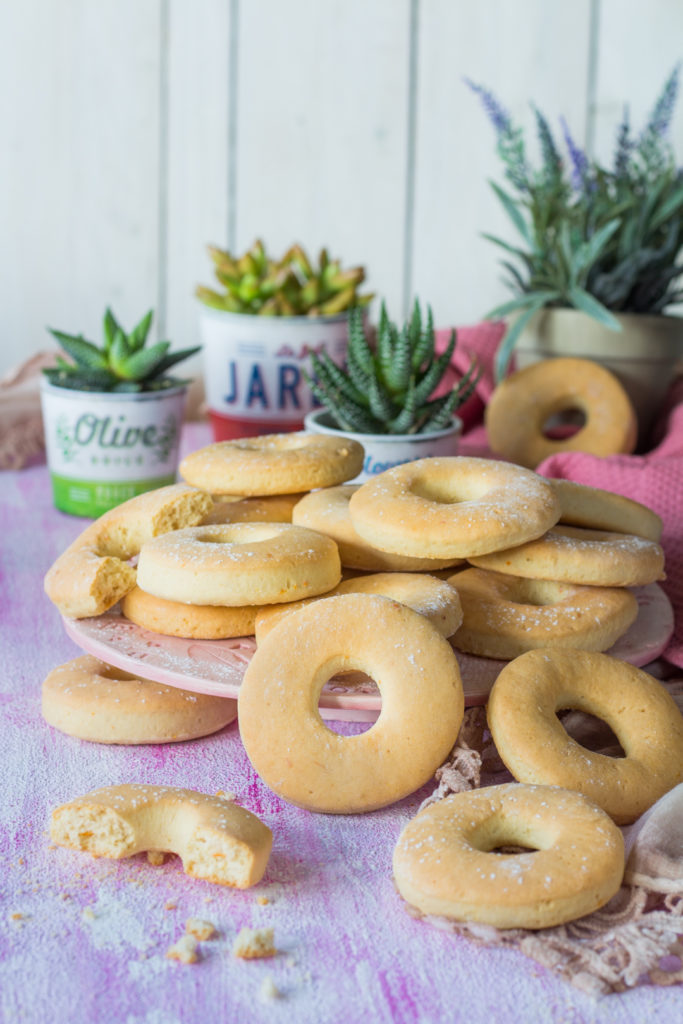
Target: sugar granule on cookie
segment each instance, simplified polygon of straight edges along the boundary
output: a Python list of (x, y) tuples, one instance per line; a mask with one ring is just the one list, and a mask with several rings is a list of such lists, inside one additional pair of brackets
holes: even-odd
[(185, 934), (172, 946), (168, 949), (165, 955), (167, 959), (171, 959), (185, 964), (196, 963), (199, 958), (197, 950), (198, 948), (198, 941), (193, 935)]
[(244, 926), (235, 938), (232, 947), (233, 956), (244, 959), (265, 958), (273, 956), (278, 952), (274, 945), (274, 928), (260, 928), (252, 929)]
[(212, 922), (198, 918), (189, 918), (185, 924), (185, 929), (188, 934), (200, 941), (206, 941), (214, 938), (217, 934), (217, 930)]

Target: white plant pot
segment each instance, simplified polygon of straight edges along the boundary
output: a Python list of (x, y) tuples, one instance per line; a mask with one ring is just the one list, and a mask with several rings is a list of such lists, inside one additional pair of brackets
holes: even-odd
[(65, 512), (94, 518), (135, 495), (176, 481), (179, 442), (187, 387), (183, 385), (159, 391), (127, 394), (79, 391), (57, 387), (45, 379), (41, 383), (41, 399), (48, 463), (52, 481), (55, 507)]
[(304, 370), (311, 372), (310, 353), (325, 351), (340, 365), (345, 361), (348, 339), (348, 313), (330, 317), (272, 317), (224, 312), (201, 306), (200, 323), (207, 404), (215, 440), (303, 429), (304, 416), (314, 408), (314, 399), (304, 378)]
[(462, 432), (462, 422), (457, 416), (453, 417), (452, 426), (426, 434), (378, 435), (355, 433), (337, 428), (331, 415), (326, 409), (318, 409), (306, 415), (305, 422), (306, 430), (312, 433), (319, 433), (352, 438), (363, 446), (365, 453), (363, 468), (360, 474), (351, 482), (362, 483), (395, 466), (428, 457), (457, 455), (458, 440)]

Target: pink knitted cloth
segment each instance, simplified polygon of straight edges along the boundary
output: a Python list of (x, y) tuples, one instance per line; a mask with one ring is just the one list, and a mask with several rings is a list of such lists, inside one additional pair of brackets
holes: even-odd
[(660, 444), (644, 455), (619, 455), (600, 457), (580, 452), (569, 452), (556, 454), (544, 460), (537, 468), (538, 472), (548, 477), (567, 479), (614, 492), (638, 501), (652, 509), (661, 517), (663, 524), (662, 545), (665, 551), (666, 579), (661, 583), (674, 608), (675, 622), (674, 635), (664, 655), (665, 659), (683, 668), (683, 402), (675, 400), (683, 398), (681, 384), (674, 386), (671, 397), (673, 406), (666, 422), (664, 437)]
[[(660, 442), (644, 455), (620, 455), (601, 457), (579, 452), (556, 454), (544, 460), (536, 470), (547, 477), (567, 479), (614, 492), (638, 501), (654, 510), (663, 520), (662, 546), (665, 550), (667, 579), (661, 583), (673, 605), (675, 618), (674, 635), (663, 657), (677, 666), (683, 667), (683, 381), (679, 380), (672, 388), (653, 436)], [(485, 406), (494, 388), (493, 357), (505, 329), (503, 323), (495, 322), (457, 329), (457, 343), (452, 361), (453, 371), (446, 381), (450, 387), (466, 370), (472, 357), (476, 358), (483, 371), (475, 393), (458, 412), (463, 420), (464, 428), (459, 451), (463, 454), (490, 455), (483, 419)], [(437, 331), (437, 351), (444, 351), (450, 336), (450, 328)]]

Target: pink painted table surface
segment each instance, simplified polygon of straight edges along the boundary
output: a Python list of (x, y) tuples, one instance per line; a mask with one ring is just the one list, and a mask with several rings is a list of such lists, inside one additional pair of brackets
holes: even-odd
[[(0, 675), (0, 734), (3, 743), (0, 776), (0, 1021), (69, 1024), (108, 1022), (127, 1024), (211, 1024), (272, 1021), (312, 1024), (370, 1022), (505, 1024), (537, 1022), (636, 1024), (648, 1019), (681, 1020), (681, 989), (645, 987), (594, 1001), (515, 951), (483, 949), (410, 918), (392, 884), (391, 859), (396, 838), (432, 785), (386, 810), (359, 816), (319, 816), (286, 804), (263, 785), (246, 758), (235, 723), (212, 737), (179, 744), (125, 748), (81, 742), (49, 728), (40, 715), (40, 683), (53, 667), (80, 654), (42, 590), (43, 573), (86, 524), (53, 510), (46, 467), (0, 474), (0, 633), (3, 671)], [(239, 803), (261, 816), (274, 833), (273, 853), (262, 884), (248, 891), (234, 891), (185, 877), (176, 857), (155, 868), (142, 856), (120, 861), (101, 860), (50, 845), (47, 831), (50, 809), (98, 786), (128, 782), (156, 783), (235, 793)], [(192, 916), (209, 919), (219, 928), (219, 939), (201, 944), (202, 961), (185, 967), (163, 956)], [(274, 927), (278, 955), (271, 960), (240, 961), (230, 956), (231, 941), (241, 927)], [(186, 431), (185, 450), (209, 441), (204, 426)], [(277, 1000), (264, 999), (259, 990), (268, 975), (282, 994)], [(340, 722), (339, 730), (352, 735), (365, 726)]]

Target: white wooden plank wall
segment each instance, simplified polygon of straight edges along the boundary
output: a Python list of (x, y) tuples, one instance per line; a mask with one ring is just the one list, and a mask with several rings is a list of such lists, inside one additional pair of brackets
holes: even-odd
[[(533, 134), (532, 100), (556, 126), (563, 113), (579, 142), (593, 142), (600, 156), (609, 155), (623, 104), (629, 102), (635, 125), (642, 123), (671, 67), (683, 56), (683, 6), (676, 0), (576, 0), (571, 4), (526, 0), (179, 0), (3, 0), (0, 17), (0, 374), (35, 351), (52, 347), (46, 324), (99, 336), (102, 309), (110, 303), (128, 325), (153, 305), (159, 331), (180, 346), (197, 343), (195, 284), (211, 281), (206, 242), (244, 249), (259, 235), (276, 254), (297, 239), (314, 252), (324, 243), (347, 264), (365, 263), (371, 287), (400, 318), (415, 295), (432, 304), (438, 324), (474, 322), (503, 297), (495, 248), (481, 238), (482, 231), (511, 233), (486, 179), (501, 180), (494, 135), (479, 102), (462, 81), (466, 76), (491, 88), (511, 114)], [(677, 150), (683, 161), (683, 99), (674, 124)]]

